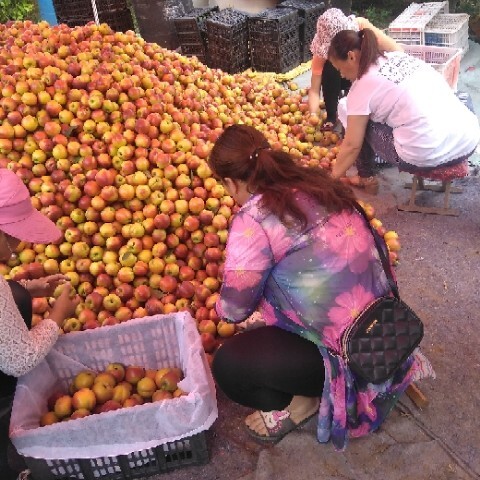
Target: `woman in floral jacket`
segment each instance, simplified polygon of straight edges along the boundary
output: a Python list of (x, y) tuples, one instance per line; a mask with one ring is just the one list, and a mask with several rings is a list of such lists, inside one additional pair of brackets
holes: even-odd
[(355, 209), (356, 201), (350, 189), (321, 170), (307, 169), (296, 164), (287, 153), (273, 150), (261, 132), (244, 125), (235, 125), (226, 129), (214, 146), (209, 161), (210, 167), (236, 201), (242, 207), (233, 220), (229, 235), (223, 281), (217, 311), (220, 317), (231, 322), (241, 322), (259, 309), (267, 325), (236, 335), (222, 346), (215, 356), (212, 369), (218, 385), (232, 401), (258, 410), (245, 419), (249, 434), (260, 440), (274, 442), (318, 413), (318, 438), (320, 442), (332, 441), (338, 449), (344, 449), (348, 437), (362, 436), (378, 428), (410, 382), (432, 374), (428, 361), (417, 352), (409, 358), (393, 378), (380, 385), (367, 384), (354, 376), (341, 357), (341, 333), (371, 301), (388, 293), (388, 285), (371, 233), (362, 217)]

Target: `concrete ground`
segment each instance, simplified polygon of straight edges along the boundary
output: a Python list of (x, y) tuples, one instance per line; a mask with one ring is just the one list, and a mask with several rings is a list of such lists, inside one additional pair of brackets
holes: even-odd
[[(206, 465), (181, 469), (151, 478), (175, 480), (235, 480), (320, 480), (468, 480), (480, 478), (480, 435), (478, 415), (480, 408), (480, 335), (478, 330), (479, 312), (478, 287), (480, 283), (480, 178), (474, 168), (471, 176), (458, 182), (463, 188), (462, 194), (452, 196), (451, 205), (461, 211), (458, 217), (401, 212), (395, 207), (408, 200), (409, 190), (404, 189), (404, 182), (410, 176), (401, 174), (394, 168), (383, 168), (381, 172), (381, 190), (377, 197), (364, 196), (376, 209), (377, 215), (387, 228), (398, 231), (402, 245), (399, 265), (396, 270), (402, 297), (424, 321), (426, 333), (421, 347), (434, 366), (438, 378), (423, 382), (419, 385), (431, 404), (421, 411), (405, 396), (378, 432), (351, 442), (345, 453), (336, 453), (331, 445), (318, 444), (315, 438), (315, 420), (287, 436), (277, 446), (263, 446), (252, 440), (244, 430), (243, 419), (251, 411), (233, 403), (218, 391), (219, 418), (206, 434), (212, 459)], [(480, 116), (480, 45), (471, 43), (469, 51), (462, 61), (459, 84), (459, 90), (469, 92)], [(441, 205), (443, 194), (424, 191), (418, 201), (430, 205)], [(302, 85), (309, 85), (309, 72), (295, 80)], [(478, 163), (480, 156), (477, 152), (474, 162)], [(447, 111), (444, 120), (449, 121)]]

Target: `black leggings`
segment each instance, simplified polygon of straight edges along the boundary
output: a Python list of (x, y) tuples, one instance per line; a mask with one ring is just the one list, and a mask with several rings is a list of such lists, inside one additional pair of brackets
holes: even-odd
[(326, 112), (327, 112), (327, 117), (326, 121), (335, 123), (337, 119), (337, 111), (338, 103), (341, 91), (344, 90), (346, 95), (352, 83), (346, 79), (342, 78), (340, 74), (327, 59), (325, 63), (322, 74), (322, 89)]
[(321, 397), (325, 375), (323, 359), (316, 345), (298, 335), (276, 327), (262, 327), (233, 336), (218, 349), (213, 360), (212, 371), (217, 384), (230, 399), (242, 405), (264, 411), (281, 410), (289, 405), (294, 395), (313, 397)]

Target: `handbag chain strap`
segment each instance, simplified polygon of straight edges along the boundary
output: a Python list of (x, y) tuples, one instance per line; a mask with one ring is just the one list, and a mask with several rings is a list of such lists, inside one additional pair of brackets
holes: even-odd
[(374, 239), (375, 244), (378, 251), (379, 257), (390, 287), (395, 297), (400, 300), (399, 292), (397, 284), (392, 274), (391, 266), (385, 251), (387, 248), (385, 242), (381, 240), (379, 235), (371, 225), (367, 215), (362, 206), (357, 202), (356, 207), (357, 211), (361, 214), (365, 221)]

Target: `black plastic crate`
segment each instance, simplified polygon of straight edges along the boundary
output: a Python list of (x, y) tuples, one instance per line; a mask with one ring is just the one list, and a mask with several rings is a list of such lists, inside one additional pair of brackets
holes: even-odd
[(274, 54), (278, 53), (283, 50), (288, 50), (295, 44), (300, 44), (300, 42), (297, 29), (293, 29), (289, 31), (283, 32), (279, 40), (270, 42), (263, 42), (261, 38), (254, 38), (250, 37), (250, 48), (253, 54), (253, 50), (263, 50), (268, 51)]
[(57, 14), (57, 20), (59, 24), (65, 24), (72, 28), (79, 26), (83, 26), (90, 22), (94, 22), (93, 12), (91, 17), (81, 17), (74, 16), (76, 17), (69, 16), (65, 17), (59, 16)]
[(240, 11), (229, 8), (227, 8), (213, 15), (207, 19), (206, 24), (207, 35), (210, 41), (217, 40), (230, 40), (234, 39), (240, 35), (246, 36), (248, 42), (248, 16)]
[(251, 65), (254, 70), (260, 71), (280, 73), (285, 73), (299, 65), (301, 61), (301, 46), (296, 29), (290, 31), (290, 35), (285, 35), (286, 41), (284, 42), (263, 44), (259, 42), (251, 42), (250, 46), (251, 52)]
[(230, 73), (239, 73), (244, 71), (250, 67), (250, 61), (248, 57), (237, 57), (234, 50), (226, 54), (224, 50), (220, 51), (213, 50), (209, 47), (208, 56), (208, 66), (212, 68), (219, 69), (225, 72)]
[(290, 8), (275, 8), (265, 10), (257, 15), (249, 16), (248, 23), (250, 41), (253, 39), (264, 42), (272, 42), (279, 41), (284, 33), (296, 28), (298, 32), (300, 22), (298, 12), (296, 9)]
[(312, 55), (310, 51), (310, 45), (316, 33), (316, 27), (318, 18), (325, 10), (325, 6), (323, 2), (313, 2), (302, 0), (286, 0), (278, 5), (278, 8), (295, 8), (298, 12), (301, 22), (299, 28), (299, 35), (301, 46), (301, 61), (305, 62), (311, 59)]
[(181, 45), (184, 44), (190, 44), (199, 43), (203, 44), (205, 41), (205, 37), (197, 30), (198, 31), (188, 32), (177, 32), (177, 36)]
[[(325, 4), (322, 2), (313, 2), (302, 0), (285, 0), (276, 7), (281, 8), (294, 8), (297, 10), (299, 15), (303, 20), (301, 28), (306, 34), (311, 35), (312, 31), (315, 35), (318, 17), (325, 11)], [(302, 35), (300, 40), (309, 40), (307, 39), (302, 39)], [(311, 41), (313, 37), (309, 39)]]
[(100, 23), (106, 23), (115, 31), (119, 31), (124, 32), (128, 30), (134, 30), (134, 24), (131, 12), (129, 8), (126, 8), (118, 10), (102, 11), (98, 10), (98, 15)]
[(230, 73), (236, 73), (246, 70), (250, 65), (248, 19), (248, 15), (243, 12), (229, 8), (227, 8), (209, 17), (206, 22), (209, 66), (223, 70)]
[(185, 15), (174, 18), (174, 23), (177, 35), (181, 33), (202, 32), (206, 32), (206, 28), (205, 23), (208, 18), (214, 13), (218, 11), (218, 6), (213, 7), (198, 7), (185, 14)]
[(193, 436), (145, 450), (125, 455), (88, 459), (48, 460), (25, 457), (26, 463), (31, 472), (31, 477), (36, 480), (128, 480), (147, 477), (185, 467), (206, 464), (209, 459), (205, 431)]
[(128, 8), (128, 4), (127, 0), (95, 0), (98, 12), (105, 12), (118, 10), (122, 10)]
[(199, 56), (199, 55), (204, 57), (206, 54), (205, 47), (203, 44), (199, 43), (194, 43), (190, 44), (181, 44), (181, 51), (182, 55), (187, 56)]
[(53, 4), (57, 18), (60, 23), (64, 23), (70, 26), (84, 25), (84, 24), (94, 20), (93, 8), (90, 0), (53, 0)]
[(304, 44), (301, 48), (300, 61), (302, 62), (306, 62), (312, 59), (314, 57), (313, 56), (310, 49), (310, 44)]

